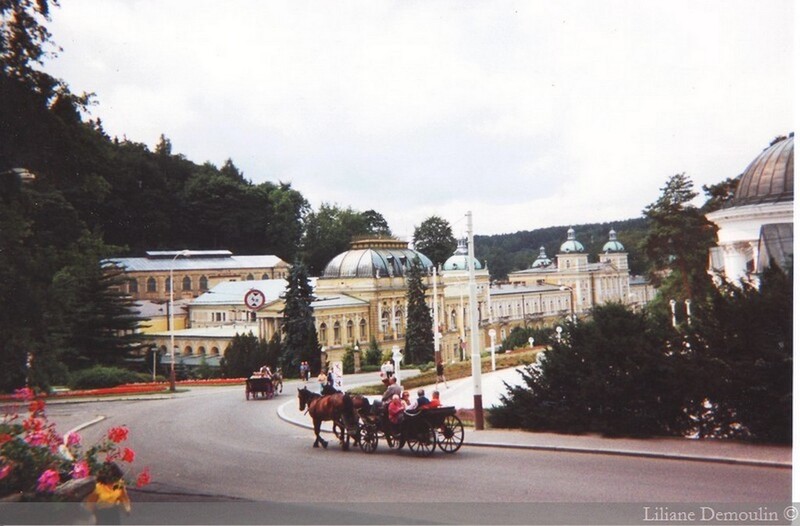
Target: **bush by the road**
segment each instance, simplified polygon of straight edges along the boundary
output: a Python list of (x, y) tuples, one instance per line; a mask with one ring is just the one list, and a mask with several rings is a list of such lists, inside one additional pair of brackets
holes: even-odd
[(124, 384), (150, 381), (151, 376), (144, 373), (138, 373), (121, 368), (116, 367), (94, 366), (94, 367), (73, 372), (70, 376), (70, 380), (69, 385), (71, 389), (95, 389), (100, 388), (113, 387)]

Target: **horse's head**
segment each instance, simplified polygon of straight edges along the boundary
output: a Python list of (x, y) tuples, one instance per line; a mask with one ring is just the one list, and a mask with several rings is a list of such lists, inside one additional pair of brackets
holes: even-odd
[(304, 411), (309, 401), (309, 397), (310, 393), (306, 387), (298, 388), (299, 410)]

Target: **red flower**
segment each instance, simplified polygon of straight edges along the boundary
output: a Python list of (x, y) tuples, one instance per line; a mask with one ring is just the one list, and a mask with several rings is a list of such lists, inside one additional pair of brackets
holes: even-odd
[(119, 443), (127, 439), (129, 430), (124, 426), (110, 428), (108, 432), (108, 437), (111, 441), (115, 443)]
[(149, 468), (145, 468), (139, 475), (136, 482), (136, 487), (141, 487), (146, 485), (150, 483), (151, 479), (150, 475)]
[(42, 492), (48, 493), (53, 491), (56, 487), (60, 481), (60, 476), (57, 471), (52, 469), (48, 469), (42, 473), (37, 482), (37, 491)]
[(121, 460), (125, 462), (132, 463), (134, 460), (135, 456), (135, 452), (129, 448), (125, 447), (122, 452)]
[(1, 446), (6, 443), (11, 441), (13, 438), (10, 434), (6, 433), (0, 433), (0, 446)]

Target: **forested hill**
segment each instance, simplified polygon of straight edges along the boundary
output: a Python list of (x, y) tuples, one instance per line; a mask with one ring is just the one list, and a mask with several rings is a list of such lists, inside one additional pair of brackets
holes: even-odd
[(647, 225), (645, 217), (612, 222), (575, 225), (557, 226), (513, 233), (488, 236), (475, 236), (476, 258), (482, 262), (486, 262), (493, 279), (504, 279), (509, 272), (529, 268), (538, 255), (540, 246), (544, 246), (548, 256), (553, 260), (561, 245), (567, 238), (567, 232), (570, 226), (576, 230), (576, 239), (582, 243), (589, 255), (590, 262), (596, 262), (604, 244), (608, 241), (609, 231), (613, 228), (617, 233), (618, 239), (627, 250), (632, 274), (642, 274), (646, 272), (647, 265), (644, 253), (640, 246), (646, 232)]

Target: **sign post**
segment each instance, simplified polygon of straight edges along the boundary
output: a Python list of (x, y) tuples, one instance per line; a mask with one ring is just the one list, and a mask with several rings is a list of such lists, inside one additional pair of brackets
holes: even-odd
[(332, 363), (333, 382), (333, 386), (336, 390), (344, 392), (343, 379), (343, 364), (340, 360)]

